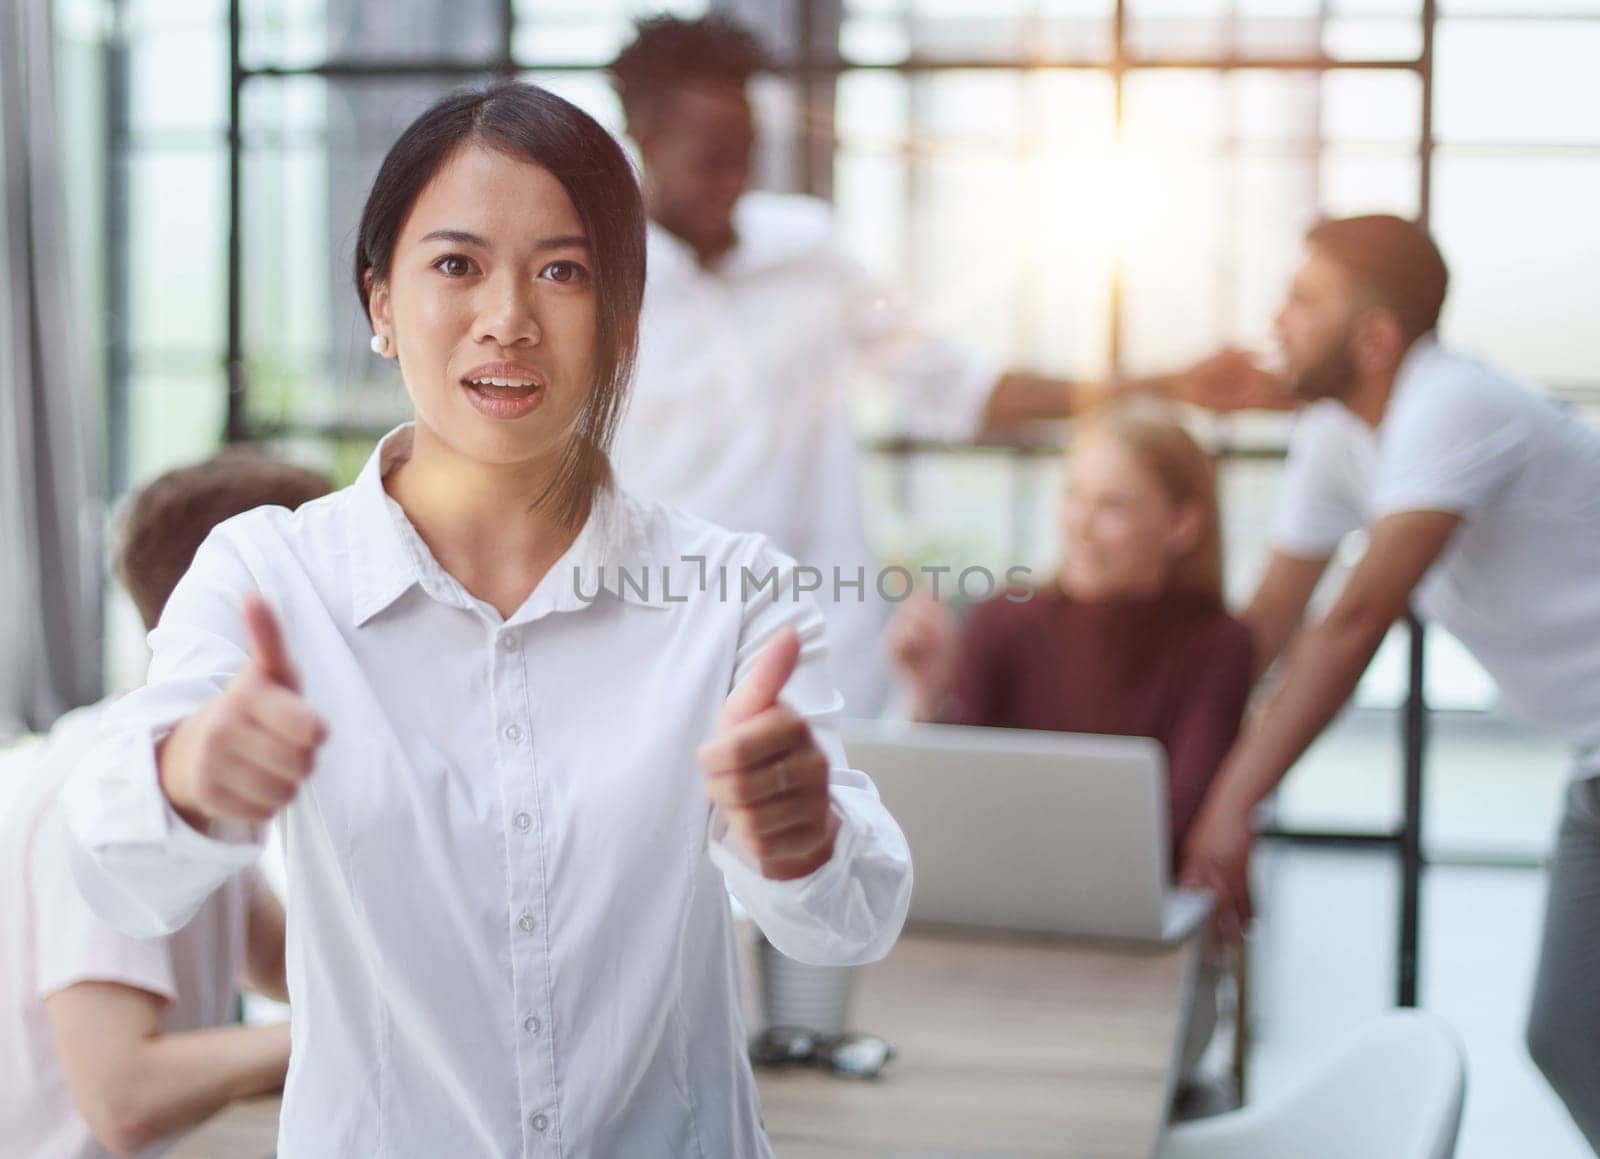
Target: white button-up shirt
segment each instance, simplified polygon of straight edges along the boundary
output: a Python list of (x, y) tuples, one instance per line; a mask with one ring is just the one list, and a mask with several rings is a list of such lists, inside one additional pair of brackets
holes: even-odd
[[(829, 621), (838, 678), (851, 714), (871, 715), (887, 688), (887, 667), (878, 641), (886, 618), (863, 521), (859, 453), (850, 408), (852, 393), (871, 378), (894, 387), (900, 431), (925, 437), (965, 440), (976, 436), (999, 370), (987, 360), (914, 327), (908, 308), (842, 252), (824, 203), (798, 196), (750, 192), (735, 207), (736, 245), (707, 270), (681, 240), (652, 223), (636, 385), (617, 435), (613, 458), (622, 485), (737, 530), (761, 532), (784, 552), (824, 573), (817, 597)], [(865, 587), (834, 589), (835, 568), (849, 585), (864, 568)], [(901, 597), (902, 583), (887, 584), (891, 599)]]
[[(740, 1020), (727, 885), (778, 948), (806, 962), (852, 964), (886, 954), (903, 923), (912, 879), (906, 842), (865, 775), (846, 768), (820, 613), (793, 593), (787, 561), (757, 536), (736, 534), (620, 491), (602, 491), (577, 541), (508, 620), (443, 571), (382, 485), (382, 472), (410, 451), (407, 427), (386, 439), (353, 486), (294, 512), (264, 507), (223, 524), (204, 544), (153, 634), (150, 683), (122, 700), (66, 790), (80, 886), (103, 916), (136, 935), (179, 928), (207, 894), (258, 856), (263, 835), (216, 825), (206, 836), (179, 820), (157, 787), (154, 741), (219, 691), (247, 658), (240, 597), (259, 590), (276, 609), (307, 698), (331, 727), (308, 782), (275, 825), (288, 872), (288, 965), (294, 1044), (278, 1143), (282, 1159), (328, 1156), (768, 1156)], [(781, 626), (795, 625), (805, 645), (783, 699), (805, 715), (834, 767), (832, 800), (841, 824), (832, 860), (808, 877), (787, 883), (763, 879), (705, 798), (695, 757), (728, 694)]]

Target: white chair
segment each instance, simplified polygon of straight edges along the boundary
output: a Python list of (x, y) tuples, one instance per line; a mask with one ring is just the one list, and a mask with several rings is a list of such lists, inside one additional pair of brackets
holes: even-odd
[(1405, 1010), (1388, 1013), (1368, 1024), (1325, 1065), (1283, 1095), (1237, 1111), (1170, 1128), (1157, 1151), (1158, 1159), (1449, 1159), (1454, 1155), (1465, 1086), (1465, 1059), (1457, 1040), (1441, 1019), (1424, 1012)]

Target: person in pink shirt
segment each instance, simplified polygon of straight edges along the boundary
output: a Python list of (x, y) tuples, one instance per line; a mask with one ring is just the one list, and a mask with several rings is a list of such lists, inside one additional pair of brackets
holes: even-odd
[[(96, 918), (76, 889), (56, 801), (61, 784), (97, 731), (104, 701), (65, 716), (27, 760), (28, 771), (0, 819), (0, 922), (8, 934), (0, 943), (0, 1155), (30, 1159), (89, 1159), (110, 1154), (151, 1157), (235, 1099), (277, 1089), (283, 1082), (289, 1054), (288, 1025), (235, 1026), (239, 986), (284, 1001), (284, 910), (257, 873), (242, 875), (208, 900), (191, 923), (170, 937), (145, 941), (125, 936)], [(117, 555), (118, 573), (149, 629), (202, 541), (218, 522), (261, 505), (295, 507), (330, 490), (322, 476), (247, 452), (227, 451), (200, 465), (169, 472), (140, 492), (130, 505)]]

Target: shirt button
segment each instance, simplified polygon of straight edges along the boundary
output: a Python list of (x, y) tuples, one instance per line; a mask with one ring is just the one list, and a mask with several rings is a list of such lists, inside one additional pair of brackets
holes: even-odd
[(524, 910), (518, 921), (519, 928), (525, 933), (533, 933), (537, 927), (537, 924), (531, 914)]
[(523, 732), (519, 725), (513, 723), (507, 726), (504, 731), (505, 738), (514, 744), (522, 740)]
[(538, 1018), (534, 1016), (530, 1016), (525, 1019), (523, 1024), (525, 1031), (531, 1034), (536, 1034), (540, 1030), (541, 1024)]
[(517, 651), (518, 646), (518, 642), (515, 636), (508, 633), (502, 635), (499, 640), (499, 646), (502, 651), (509, 652)]
[(530, 1125), (535, 1132), (544, 1133), (549, 1128), (549, 1120), (543, 1113), (532, 1115), (530, 1121)]
[(523, 812), (515, 815), (514, 820), (515, 827), (522, 832), (527, 832), (531, 827), (532, 819), (529, 813)]

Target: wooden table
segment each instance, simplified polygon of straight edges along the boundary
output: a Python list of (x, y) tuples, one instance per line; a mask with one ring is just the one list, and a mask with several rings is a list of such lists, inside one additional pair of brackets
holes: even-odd
[(165, 1154), (165, 1159), (263, 1159), (274, 1151), (277, 1133), (279, 1097), (272, 1096), (244, 1100), (236, 1103), (198, 1128)]
[[(860, 972), (853, 997), (851, 1026), (883, 1035), (895, 1044), (899, 1056), (877, 1082), (852, 1082), (810, 1071), (760, 1072), (763, 1116), (779, 1159), (1070, 1156), (1074, 1159), (1148, 1159), (1165, 1120), (1197, 952), (1193, 942), (1162, 950), (910, 929), (887, 960)], [(170, 1159), (259, 1159), (273, 1148), (277, 1100), (241, 1103), (202, 1128), (169, 1154)]]
[(1165, 1121), (1196, 953), (1192, 942), (1168, 951), (908, 931), (888, 960), (861, 973), (853, 1002), (851, 1026), (883, 1035), (896, 1045), (898, 1056), (878, 1082), (850, 1082), (816, 1073), (762, 1073), (763, 1118), (780, 1159), (1066, 1155), (1080, 1159), (1147, 1159)]

